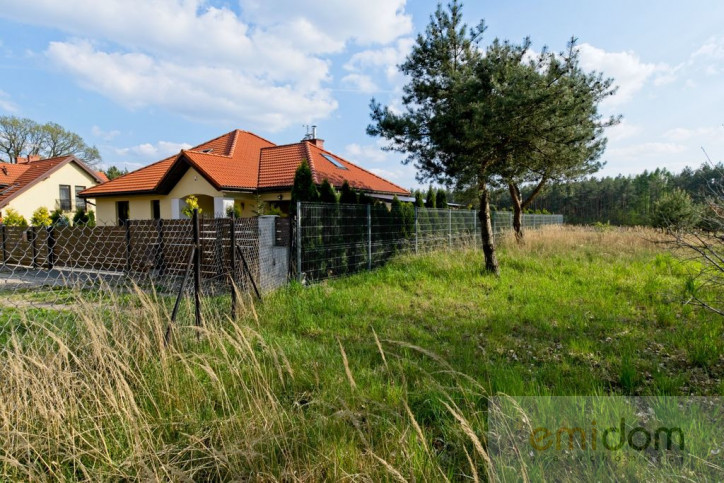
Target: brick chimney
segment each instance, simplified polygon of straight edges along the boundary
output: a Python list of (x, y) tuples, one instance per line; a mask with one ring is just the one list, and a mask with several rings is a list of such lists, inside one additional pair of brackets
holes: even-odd
[(320, 148), (323, 148), (324, 140), (317, 138), (317, 128), (316, 124), (311, 126), (311, 131), (309, 130), (310, 126), (307, 126), (307, 132), (303, 140), (311, 143)]
[(324, 142), (324, 140), (322, 139), (317, 138), (313, 138), (308, 140), (308, 142), (309, 142), (320, 148), (323, 148)]
[(19, 164), (25, 164), (29, 162), (28, 158), (19, 156), (16, 159), (16, 163)]

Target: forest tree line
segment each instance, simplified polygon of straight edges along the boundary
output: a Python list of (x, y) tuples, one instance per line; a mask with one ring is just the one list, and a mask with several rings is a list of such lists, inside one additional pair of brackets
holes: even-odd
[[(651, 225), (656, 206), (662, 199), (679, 191), (688, 195), (694, 204), (703, 206), (708, 198), (714, 194), (716, 187), (724, 184), (724, 165), (720, 162), (714, 166), (706, 163), (697, 168), (688, 167), (677, 174), (661, 168), (635, 175), (598, 178), (594, 177), (551, 185), (536, 197), (528, 209), (533, 212), (545, 212), (563, 214), (566, 223), (577, 224), (609, 223), (615, 225), (631, 226), (638, 225)], [(490, 204), (497, 210), (512, 210), (512, 203), (507, 187), (493, 191)], [(473, 202), (474, 198), (466, 197), (465, 193), (456, 193), (452, 196), (458, 201), (465, 204)], [(524, 196), (535, 187), (524, 185), (521, 189)]]

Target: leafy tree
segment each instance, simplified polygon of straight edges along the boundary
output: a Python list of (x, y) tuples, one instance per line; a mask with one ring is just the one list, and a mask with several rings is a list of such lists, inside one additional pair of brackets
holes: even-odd
[(204, 211), (199, 207), (198, 199), (195, 195), (190, 195), (185, 198), (185, 206), (182, 211), (182, 212), (186, 217), (191, 218), (193, 217), (194, 210), (197, 210), (199, 215)]
[(39, 226), (46, 227), (51, 225), (52, 223), (49, 210), (45, 207), (38, 207), (33, 213), (30, 223), (33, 226)]
[(33, 120), (11, 116), (0, 116), (0, 153), (4, 154), (3, 160), (10, 163), (15, 163), (18, 156), (27, 155), (37, 155), (45, 158), (72, 155), (93, 167), (102, 161), (98, 150), (95, 146), (88, 146), (79, 135), (65, 129), (56, 123), (39, 124)]
[(445, 11), (440, 4), (432, 16), (424, 35), (418, 36), (410, 54), (399, 69), (410, 79), (404, 90), (402, 114), (383, 107), (373, 99), (371, 103), (372, 124), (366, 129), (370, 135), (385, 137), (390, 142), (388, 149), (408, 153), (407, 163), (413, 162), (418, 170), (418, 179), (439, 181), (459, 187), (476, 186), (480, 200), (480, 223), (486, 271), (498, 274), (498, 267), (490, 214), (489, 183), (496, 172), (495, 166), (500, 160), (500, 139), (485, 131), (495, 119), (490, 113), (491, 101), (495, 94), (493, 84), (486, 73), (478, 44), (485, 29), (482, 22), (471, 30), (463, 23), (461, 5), (453, 0)]
[(428, 208), (437, 208), (437, 193), (435, 189), (434, 190), (432, 186), (430, 186), (427, 192), (426, 198), (425, 201), (425, 207)]
[(344, 182), (341, 188), (340, 195), (339, 203), (344, 204), (358, 204), (358, 196), (356, 192), (352, 189), (347, 181)]
[(128, 174), (128, 170), (125, 168), (121, 169), (115, 166), (110, 166), (105, 172), (105, 173), (109, 180), (112, 180), (121, 176)]
[(443, 189), (438, 189), (436, 195), (436, 204), (438, 208), (442, 208), (444, 209), (448, 207), (447, 196), (447, 192)]
[(0, 153), (4, 154), (2, 161), (12, 163), (16, 163), (17, 158), (27, 152), (27, 148), (31, 138), (31, 134), (36, 128), (37, 124), (30, 119), (18, 118), (14, 116), (2, 116), (0, 119)]
[(312, 173), (309, 165), (307, 161), (304, 159), (297, 169), (295, 173), (294, 181), (291, 194), (292, 204), (295, 205), (297, 201), (308, 202), (314, 202), (319, 201), (319, 192), (314, 182)]
[(5, 215), (2, 219), (3, 224), (7, 226), (27, 227), (28, 225), (27, 220), (15, 210), (12, 208), (7, 208)]
[(335, 189), (327, 179), (324, 180), (319, 189), (319, 198), (321, 202), (326, 203), (338, 203), (339, 199), (338, 195)]
[(677, 188), (672, 191), (663, 195), (654, 205), (651, 221), (652, 227), (670, 230), (686, 229), (696, 226), (699, 220), (700, 211), (687, 193)]

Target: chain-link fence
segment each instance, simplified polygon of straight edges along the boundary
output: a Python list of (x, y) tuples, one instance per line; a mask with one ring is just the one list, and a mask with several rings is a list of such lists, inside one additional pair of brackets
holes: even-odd
[[(563, 215), (557, 214), (521, 214), (522, 228), (535, 229), (548, 225), (563, 225)], [(501, 211), (492, 213), (492, 220), (494, 233), (499, 234), (508, 232), (513, 229), (513, 212)]]
[[(399, 205), (389, 210), (384, 204), (368, 205), (357, 205), (310, 203), (297, 203), (293, 254), (295, 259), (292, 265), (296, 277), (302, 281), (311, 281), (340, 276), (381, 266), (395, 254), (419, 252), (464, 245), (478, 246), (480, 238), (478, 212), (465, 210), (418, 208), (408, 204)], [(537, 228), (544, 225), (563, 224), (562, 215), (537, 215), (525, 214), (522, 220), (524, 228)], [(512, 230), (512, 212), (495, 212), (492, 218), (494, 233), (498, 235)]]
[(201, 297), (209, 298), (225, 296), (230, 299), (233, 287), (243, 294), (259, 296), (286, 283), (288, 278), (290, 226), (289, 219), (270, 216), (255, 218), (232, 219), (234, 218), (165, 220), (128, 220), (117, 226), (74, 226), (20, 227), (0, 225), (0, 306), (31, 306), (44, 307), (67, 298), (68, 291), (128, 293), (137, 289), (163, 297), (186, 297), (197, 294)]

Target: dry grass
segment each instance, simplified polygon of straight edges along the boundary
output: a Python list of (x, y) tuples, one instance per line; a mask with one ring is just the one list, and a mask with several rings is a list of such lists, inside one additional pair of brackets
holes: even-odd
[(525, 241), (522, 245), (516, 243), (512, 233), (502, 237), (499, 242), (502, 249), (538, 252), (547, 252), (554, 251), (558, 253), (569, 250), (586, 246), (601, 248), (604, 252), (619, 253), (634, 253), (644, 250), (652, 250), (657, 249), (659, 245), (667, 240), (663, 232), (647, 227), (616, 227), (604, 226), (600, 227), (563, 225), (550, 225), (534, 230), (525, 231)]

